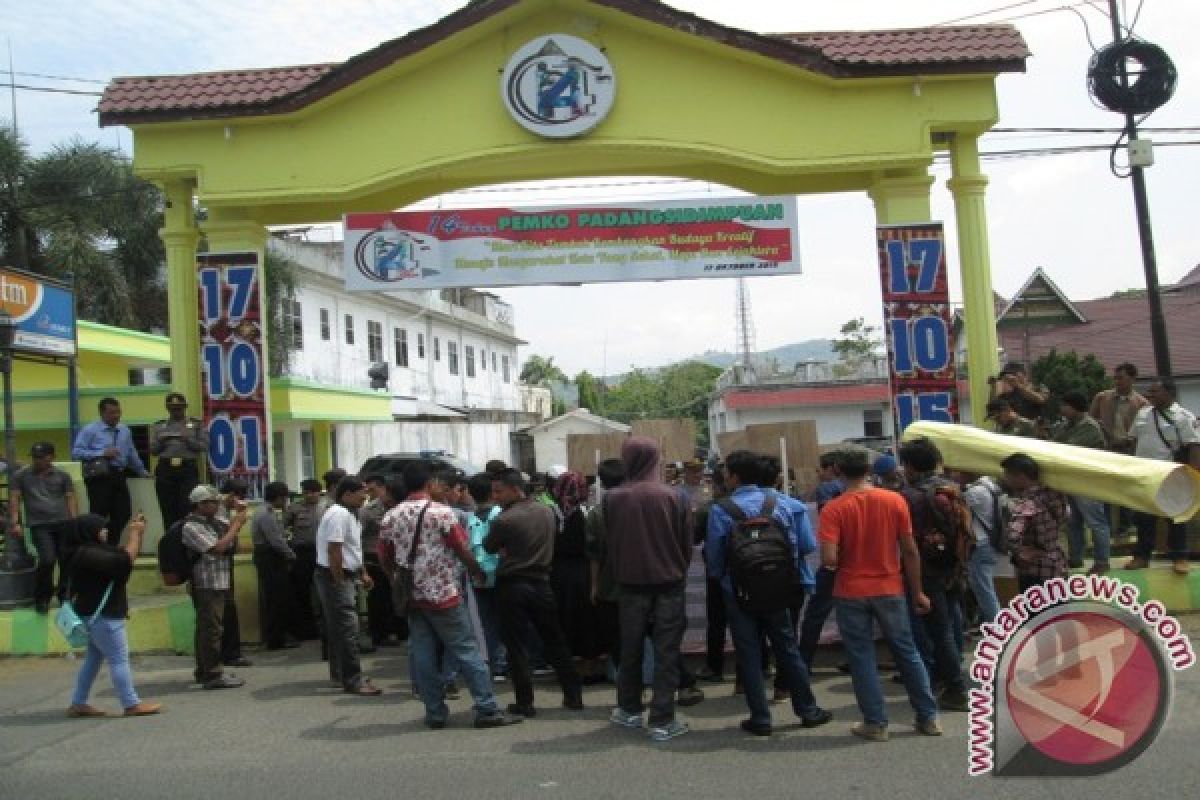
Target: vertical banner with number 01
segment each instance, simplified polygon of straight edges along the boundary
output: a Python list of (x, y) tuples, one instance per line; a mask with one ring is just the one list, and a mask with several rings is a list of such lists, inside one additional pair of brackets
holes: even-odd
[(877, 227), (877, 239), (896, 437), (915, 420), (958, 422), (958, 407), (953, 322), (949, 299), (943, 229), (941, 223), (931, 222), (921, 224)]
[(257, 253), (204, 253), (197, 257), (203, 409), (209, 444), (208, 463), (212, 482), (217, 485), (229, 478), (240, 478), (249, 482), (251, 498), (259, 498), (268, 479), (267, 447), (266, 372)]

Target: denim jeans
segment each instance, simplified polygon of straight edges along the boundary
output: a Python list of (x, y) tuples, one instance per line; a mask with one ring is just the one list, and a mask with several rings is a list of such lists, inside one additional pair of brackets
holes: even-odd
[[(1152, 556), (1157, 536), (1157, 527), (1158, 517), (1142, 512), (1134, 512), (1134, 519), (1138, 532), (1137, 543), (1134, 550), (1134, 555), (1141, 558), (1148, 559)], [(1187, 558), (1187, 529), (1185, 525), (1168, 520), (1167, 548), (1167, 557), (1173, 560)]]
[(762, 638), (768, 639), (776, 661), (776, 668), (783, 678), (783, 684), (790, 690), (793, 710), (801, 719), (816, 716), (820, 711), (810, 685), (809, 674), (798, 649), (790, 611), (786, 609), (768, 613), (753, 614), (741, 609), (732, 593), (725, 593), (725, 602), (735, 647), (735, 653), (744, 687), (746, 701), (751, 713), (751, 722), (757, 725), (771, 725), (771, 718), (762, 667)]
[(475, 590), (480, 620), (484, 633), (489, 660), (489, 667), (492, 675), (501, 675), (506, 674), (508, 670), (507, 651), (503, 643), (500, 630), (500, 611), (498, 595), (495, 588), (477, 588)]
[(335, 584), (331, 571), (318, 566), (314, 574), (314, 583), (321, 603), (325, 634), (328, 647), (329, 672), (331, 680), (340, 682), (345, 690), (354, 691), (362, 685), (363, 678), (359, 655), (359, 622), (357, 608), (358, 580), (346, 575), (340, 584)]
[(865, 721), (870, 724), (887, 725), (886, 707), (877, 668), (873, 623), (878, 623), (902, 677), (909, 700), (919, 723), (937, 718), (937, 704), (930, 688), (929, 677), (913, 642), (904, 595), (861, 598), (834, 598), (837, 622), (850, 665), (854, 692)]
[(956, 620), (961, 631), (961, 607), (957, 593), (947, 589), (944, 578), (935, 574), (929, 576), (922, 574), (923, 591), (929, 599), (931, 606), (929, 613), (916, 616), (923, 628), (929, 650), (924, 659), (928, 666), (931, 662), (933, 668), (929, 675), (940, 680), (945, 689), (954, 692), (965, 692), (965, 685), (961, 663), (961, 633), (956, 637)]
[(481, 656), (466, 608), (461, 603), (453, 608), (439, 610), (411, 609), (408, 617), (411, 660), (418, 693), (425, 707), (426, 722), (445, 723), (449, 713), (444, 696), (444, 685), (440, 675), (437, 653), (439, 643), (444, 647), (447, 657), (453, 657), (460, 669), (460, 674), (473, 698), (476, 715), (494, 714), (498, 709), (488, 669)]
[(799, 650), (807, 668), (811, 670), (823, 627), (834, 606), (833, 597), (833, 590), (836, 572), (823, 567), (817, 570), (815, 586), (807, 602), (800, 627)]
[(133, 684), (124, 619), (99, 617), (89, 627), (89, 641), (85, 658), (78, 673), (71, 701), (71, 705), (81, 705), (86, 703), (102, 661), (107, 661), (113, 686), (123, 708), (127, 709), (138, 704), (140, 700)]
[(681, 583), (670, 588), (650, 590), (632, 589), (623, 585), (619, 591), (620, 639), (620, 665), (618, 671), (617, 701), (620, 708), (627, 713), (640, 713), (644, 708), (641, 699), (644, 640), (648, 633), (654, 654), (654, 670), (651, 702), (647, 723), (651, 728), (667, 725), (675, 719), (675, 693), (679, 686), (681, 658), (680, 648), (686, 625), (685, 585)]
[(1068, 562), (1077, 563), (1082, 561), (1086, 543), (1084, 529), (1085, 524), (1092, 531), (1094, 563), (1098, 565), (1108, 565), (1110, 556), (1111, 534), (1111, 526), (1106, 505), (1101, 501), (1077, 495), (1068, 495), (1068, 501), (1071, 513), (1068, 522)]
[(995, 586), (994, 575), (998, 554), (988, 541), (976, 542), (968, 563), (968, 581), (977, 603), (981, 623), (991, 623), (999, 613), (999, 601)]

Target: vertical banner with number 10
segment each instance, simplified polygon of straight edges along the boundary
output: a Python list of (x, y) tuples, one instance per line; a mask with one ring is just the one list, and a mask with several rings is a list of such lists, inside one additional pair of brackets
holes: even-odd
[(268, 479), (266, 413), (266, 370), (262, 332), (263, 324), (257, 253), (201, 253), (197, 258), (203, 409), (209, 444), (208, 463), (212, 482), (217, 485), (229, 478), (240, 478), (249, 482), (251, 498), (259, 498)]
[(877, 240), (896, 438), (915, 420), (958, 422), (958, 411), (955, 350), (952, 315), (949, 300), (943, 229), (941, 223), (932, 222), (923, 224), (877, 227)]

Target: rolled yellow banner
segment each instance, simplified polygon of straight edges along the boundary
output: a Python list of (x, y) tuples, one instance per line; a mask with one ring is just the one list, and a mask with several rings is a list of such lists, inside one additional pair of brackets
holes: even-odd
[(912, 423), (904, 432), (903, 440), (925, 437), (937, 445), (948, 468), (998, 476), (1002, 473), (1000, 462), (1009, 455), (1020, 452), (1032, 457), (1041, 467), (1043, 484), (1059, 491), (1097, 499), (1182, 522), (1200, 513), (1200, 472), (1185, 465), (1118, 454), (1035, 439), (997, 434), (967, 425), (920, 421)]

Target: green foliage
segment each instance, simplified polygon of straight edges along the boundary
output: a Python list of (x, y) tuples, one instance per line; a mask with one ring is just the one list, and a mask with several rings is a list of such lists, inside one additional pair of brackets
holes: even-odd
[(1112, 383), (1103, 364), (1090, 353), (1081, 357), (1074, 351), (1060, 353), (1052, 349), (1049, 353), (1035, 361), (1032, 367), (1033, 385), (1048, 387), (1050, 395), (1044, 415), (1050, 419), (1058, 418), (1060, 398), (1068, 391), (1080, 389), (1089, 399), (1097, 392), (1111, 387)]
[(866, 324), (862, 316), (848, 321), (842, 325), (839, 331), (841, 336), (832, 340), (832, 348), (842, 363), (835, 368), (835, 374), (842, 375), (852, 374), (865, 362), (870, 360), (882, 346), (882, 341), (878, 335), (878, 327)]
[(641, 418), (693, 418), (696, 422), (698, 444), (703, 444), (708, 442), (708, 402), (721, 369), (696, 361), (688, 361), (666, 367), (653, 373), (637, 369), (624, 376), (621, 382), (604, 393), (604, 415), (626, 421)]
[(594, 413), (598, 413), (602, 405), (601, 393), (603, 389), (598, 380), (584, 369), (575, 377), (574, 383), (578, 391), (578, 405), (589, 410)]
[(547, 358), (534, 354), (528, 357), (522, 367), (519, 377), (519, 381), (527, 385), (549, 387), (552, 381), (568, 382), (567, 376), (554, 362), (553, 356)]
[(263, 265), (263, 287), (265, 296), (268, 368), (271, 377), (281, 377), (285, 375), (290, 361), (290, 356), (295, 349), (292, 332), (284, 313), (285, 303), (291, 302), (295, 294), (297, 264), (268, 250)]
[(0, 128), (0, 261), (57, 279), (74, 278), (79, 316), (83, 319), (146, 330), (166, 328), (166, 289), (163, 270), (165, 255), (158, 231), (162, 224), (161, 197), (155, 186), (136, 177), (128, 160), (112, 150), (76, 139), (34, 159), (9, 127)]

